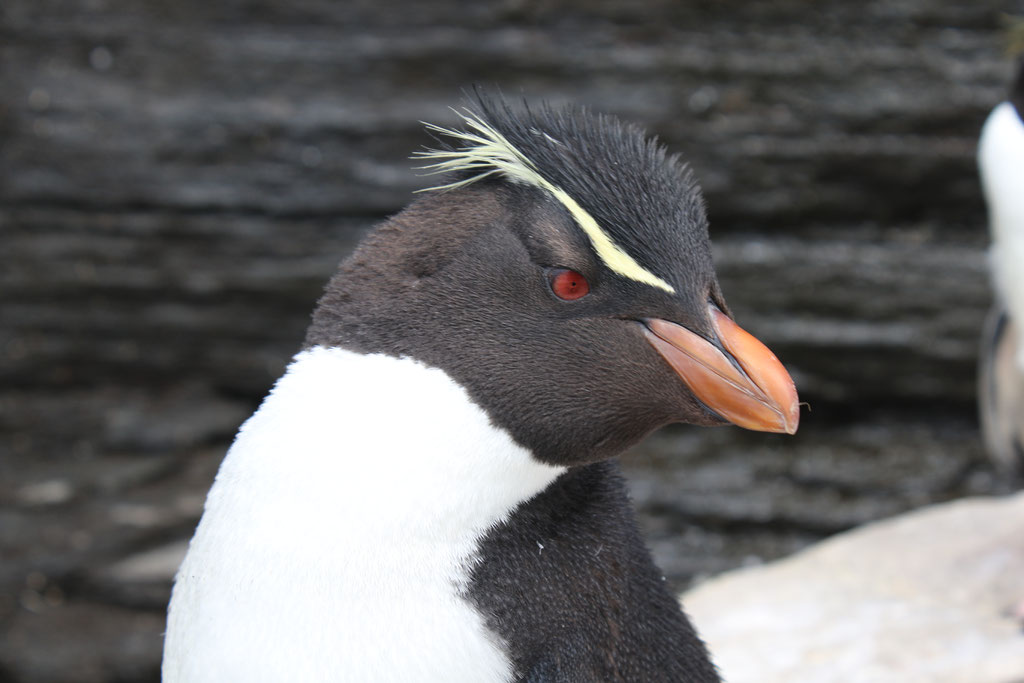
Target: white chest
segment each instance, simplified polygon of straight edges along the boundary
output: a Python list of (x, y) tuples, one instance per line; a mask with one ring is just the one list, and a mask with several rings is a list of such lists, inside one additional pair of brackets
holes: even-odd
[(547, 486), (562, 470), (536, 462), (489, 419), (446, 374), (406, 359), (361, 355), (337, 349), (316, 348), (300, 354), (255, 415), (244, 425), (225, 459), (176, 582), (169, 613), (163, 668), (164, 681), (508, 681), (513, 674), (502, 643), (486, 629), (483, 619), (462, 596), (481, 536), (520, 504)]
[[(1018, 321), (1024, 320), (1024, 231), (1024, 125), (1011, 103), (1004, 102), (994, 109), (985, 124), (979, 144), (979, 164), (988, 210), (993, 243), (990, 253), (995, 289), (1012, 317)], [(1017, 365), (1024, 371), (1024, 347), (1018, 350)]]

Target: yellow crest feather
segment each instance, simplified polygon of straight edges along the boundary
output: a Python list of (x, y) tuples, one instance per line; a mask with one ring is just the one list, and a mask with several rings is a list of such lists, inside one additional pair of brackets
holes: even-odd
[(462, 118), (469, 130), (463, 131), (448, 129), (424, 122), (427, 129), (465, 144), (454, 150), (428, 150), (414, 153), (416, 158), (436, 161), (420, 168), (432, 174), (453, 172), (474, 173), (461, 180), (419, 191), (444, 190), (465, 186), (499, 172), (512, 181), (540, 188), (548, 192), (564, 205), (587, 236), (601, 261), (613, 271), (627, 278), (662, 289), (674, 295), (675, 291), (672, 286), (639, 264), (616, 244), (591, 215), (584, 210), (570, 195), (543, 177), (532, 162), (518, 150), (500, 133), (472, 112), (452, 110)]

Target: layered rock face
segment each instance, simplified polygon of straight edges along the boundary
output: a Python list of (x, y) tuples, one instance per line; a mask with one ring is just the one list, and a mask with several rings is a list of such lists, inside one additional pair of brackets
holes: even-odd
[(793, 439), (689, 428), (666, 431), (625, 459), (645, 527), (668, 578), (681, 588), (697, 577), (783, 555), (840, 530), (936, 501), (1013, 488), (984, 464), (973, 414), (976, 344), (988, 302), (985, 218), (974, 162), (976, 136), (989, 109), (1002, 98), (1013, 70), (999, 35), (1006, 3), (945, 1), (777, 3), (545, 2), (175, 2), (5, 0), (0, 10), (0, 581), (0, 679), (16, 681), (155, 680), (170, 574), (228, 441), (299, 347), (312, 305), (336, 264), (374, 221), (401, 208), (426, 181), (411, 170), (410, 152), (431, 143), (418, 120), (449, 124), (464, 87), (495, 84), (510, 98), (581, 103), (641, 124), (689, 160), (707, 195), (720, 280), (738, 319), (786, 362), (811, 410)]

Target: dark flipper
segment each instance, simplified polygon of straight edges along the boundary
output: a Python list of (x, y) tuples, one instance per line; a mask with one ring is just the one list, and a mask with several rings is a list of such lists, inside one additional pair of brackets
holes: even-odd
[(1024, 374), (1018, 362), (1018, 350), (1021, 340), (1018, 326), (998, 303), (990, 313), (985, 328), (979, 363), (979, 404), (981, 424), (986, 449), (990, 458), (1004, 471), (1024, 472)]

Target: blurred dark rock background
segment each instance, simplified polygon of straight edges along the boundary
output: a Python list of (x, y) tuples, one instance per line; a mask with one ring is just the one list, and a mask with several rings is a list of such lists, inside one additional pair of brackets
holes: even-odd
[(255, 407), (301, 342), (310, 311), (332, 269), (372, 223), (401, 208), (426, 181), (411, 170), (410, 152), (430, 143), (419, 121), (451, 123), (464, 86), (497, 84), (508, 96), (582, 103), (644, 125), (690, 161), (706, 191), (721, 283), (737, 317), (784, 359), (810, 407), (796, 438), (680, 427), (660, 433), (624, 460), (650, 541), (675, 586), (726, 569), (778, 557), (834, 532), (935, 501), (1013, 488), (984, 462), (977, 433), (974, 382), (977, 341), (989, 299), (984, 208), (975, 172), (975, 140), (986, 114), (1003, 96), (1013, 71), (1000, 34), (1005, 13), (1024, 14), (1021, 2), (916, 0), (861, 2), (546, 2), (438, 2), (6, 0), (0, 6), (0, 681), (156, 681), (169, 575), (199, 515), (204, 495), (233, 432)]

